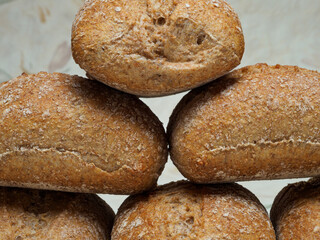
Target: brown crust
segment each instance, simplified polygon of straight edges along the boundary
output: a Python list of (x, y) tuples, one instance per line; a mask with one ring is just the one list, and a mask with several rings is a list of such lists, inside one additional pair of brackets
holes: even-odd
[(310, 179), (308, 182), (299, 182), (294, 184), (290, 184), (281, 190), (276, 197), (272, 206), (270, 214), (277, 236), (277, 240), (294, 239), (320, 239), (320, 221), (319, 223), (320, 215), (320, 178)]
[(151, 192), (129, 197), (122, 205), (118, 211), (112, 233), (112, 240), (129, 239), (233, 239), (275, 239), (275, 235), (269, 218), (266, 211), (257, 198), (250, 192), (236, 183), (215, 185), (197, 185), (184, 181), (167, 184), (162, 186)]
[(56, 190), (121, 194), (131, 194), (147, 190), (155, 185), (167, 159), (167, 141), (162, 124), (146, 105), (136, 97), (112, 89), (98, 82), (74, 76), (56, 73), (52, 74), (43, 72), (33, 75), (24, 75), (0, 85), (0, 184), (7, 186), (14, 186)]
[(28, 239), (38, 240), (47, 239), (57, 240), (70, 239), (109, 240), (115, 214), (111, 208), (101, 199), (97, 195), (89, 194), (64, 193), (60, 192), (43, 191), (27, 189), (9, 188), (0, 187), (0, 239), (13, 239), (17, 240)]
[(175, 109), (169, 121), (168, 132), (171, 158), (184, 176), (195, 182), (204, 183), (266, 179), (287, 178), (315, 176), (320, 173), (320, 113), (320, 73), (292, 66), (269, 66), (265, 64), (258, 64), (237, 70), (212, 83), (192, 91), (184, 97)]
[(161, 96), (179, 92), (199, 86), (223, 75), (235, 67), (240, 63), (244, 50), (244, 39), (240, 22), (235, 12), (224, 0), (201, 0), (197, 1), (185, 0), (169, 0), (165, 1), (155, 0), (131, 0), (129, 4), (127, 0), (110, 0), (106, 1), (94, 0), (88, 0), (77, 15), (72, 27), (72, 53), (76, 63), (87, 72), (90, 78), (96, 79), (120, 90), (142, 96)]

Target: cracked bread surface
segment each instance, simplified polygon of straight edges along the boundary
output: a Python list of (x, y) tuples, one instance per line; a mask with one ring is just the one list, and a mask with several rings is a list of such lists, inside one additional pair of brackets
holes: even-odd
[(168, 134), (171, 158), (184, 176), (193, 181), (200, 183), (206, 183), (236, 181), (266, 179), (274, 179), (317, 176), (320, 172), (320, 76), (318, 72), (291, 66), (269, 66), (265, 64), (259, 64), (239, 69), (207, 85), (193, 90), (182, 99), (173, 112), (168, 125)]
[(75, 18), (72, 30), (72, 51), (74, 60), (87, 72), (89, 77), (101, 81), (114, 88), (140, 96), (161, 96), (183, 91), (202, 85), (224, 74), (239, 65), (244, 51), (244, 39), (240, 22), (238, 17), (229, 4), (222, 0), (170, 0), (166, 1), (156, 0), (110, 0), (106, 1), (96, 0), (87, 0)]
[(173, 239), (177, 240), (182, 239), (198, 240), (217, 239), (265, 239), (275, 239), (275, 234), (271, 222), (265, 209), (256, 197), (248, 190), (237, 184), (198, 185), (182, 181), (161, 186), (151, 192), (129, 197), (121, 206), (118, 211), (112, 233), (112, 240), (131, 239)]
[(320, 239), (320, 179), (319, 177), (313, 178), (306, 182), (299, 182), (292, 184), (290, 184), (281, 190), (276, 197), (273, 204), (270, 212), (270, 216), (275, 229), (278, 240), (285, 240), (289, 239), (300, 240), (309, 239), (311, 240)]
[(40, 240), (44, 239), (55, 240), (75, 239), (106, 240), (111, 240), (110, 236), (115, 214), (111, 208), (101, 199), (97, 195), (91, 194), (86, 194), (68, 193), (49, 191), (26, 189), (0, 187), (0, 238), (3, 240)]
[(99, 82), (65, 74), (56, 73), (50, 74), (43, 72), (36, 74), (24, 74), (0, 85), (0, 161), (0, 184), (6, 186), (13, 186), (68, 191), (109, 193), (118, 194), (131, 194), (147, 190), (155, 185), (167, 159), (167, 141), (162, 124), (146, 105), (140, 101), (137, 97), (114, 90)]

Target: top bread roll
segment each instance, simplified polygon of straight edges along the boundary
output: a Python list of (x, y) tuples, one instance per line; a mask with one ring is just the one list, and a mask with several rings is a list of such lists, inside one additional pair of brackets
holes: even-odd
[(87, 72), (89, 76), (117, 89), (137, 95), (144, 96), (161, 96), (175, 93), (190, 89), (208, 82), (228, 72), (240, 63), (244, 50), (244, 40), (241, 25), (236, 14), (224, 0), (169, 0), (165, 1), (155, 0), (110, 0), (106, 1), (98, 0), (87, 0), (74, 21), (72, 32), (72, 50), (75, 61)]
[(292, 66), (269, 66), (265, 64), (258, 64), (237, 70), (210, 84), (194, 90), (185, 96), (175, 109), (171, 117), (168, 129), (171, 157), (184, 176), (195, 182), (204, 183), (265, 179), (273, 179), (316, 176), (320, 173), (320, 73)]
[(155, 185), (167, 159), (167, 143), (165, 134), (162, 124), (146, 105), (134, 96), (126, 94), (110, 88), (103, 84), (79, 77), (56, 73), (52, 74), (42, 73), (29, 75), (24, 74), (19, 77), (0, 85), (0, 185), (67, 191), (108, 193), (117, 194), (131, 194), (147, 190)]

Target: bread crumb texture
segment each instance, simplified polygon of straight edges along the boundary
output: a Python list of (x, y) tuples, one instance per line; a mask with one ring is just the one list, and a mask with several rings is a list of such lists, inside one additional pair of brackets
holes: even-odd
[(141, 195), (131, 196), (125, 201), (118, 211), (112, 233), (112, 240), (129, 239), (176, 239), (204, 240), (211, 239), (275, 239), (275, 234), (272, 226), (266, 211), (257, 198), (250, 192), (237, 184), (205, 185), (195, 185), (191, 183), (181, 181), (176, 183), (171, 183), (160, 187), (154, 191)]
[(222, 0), (170, 0), (166, 1), (158, 0), (110, 0), (106, 1), (96, 0), (87, 0), (75, 18), (72, 30), (72, 51), (75, 61), (87, 72), (89, 76), (120, 90), (143, 96), (158, 96), (171, 94), (193, 88), (221, 76), (235, 67), (240, 63), (244, 50), (244, 40), (241, 25), (238, 17), (229, 4)]
[(276, 231), (277, 237), (278, 240), (285, 240), (289, 239), (296, 240), (303, 240), (308, 239), (313, 240), (320, 239), (320, 177), (309, 180), (308, 182), (300, 182), (293, 184), (291, 184), (284, 188), (276, 197), (271, 210), (270, 214), (272, 222)]
[(43, 72), (36, 74), (24, 74), (0, 85), (0, 184), (8, 186), (16, 186), (71, 191), (128, 194), (144, 191), (155, 185), (167, 159), (167, 144), (164, 130), (162, 124), (149, 108), (136, 97), (116, 91), (96, 81), (91, 81), (80, 77), (57, 73), (51, 74)]
[(317, 176), (320, 172), (320, 73), (292, 66), (269, 66), (263, 63), (239, 69), (210, 84), (194, 90), (185, 96), (175, 109), (170, 119), (168, 129), (171, 158), (182, 173), (188, 178), (196, 182), (205, 183), (224, 181), (232, 181)]
[(110, 207), (101, 199), (97, 196), (92, 194), (82, 194), (55, 192), (26, 189), (8, 188), (0, 187), (0, 238), (3, 240), (41, 240), (46, 239), (55, 240), (74, 239), (109, 240), (114, 219), (114, 213)]

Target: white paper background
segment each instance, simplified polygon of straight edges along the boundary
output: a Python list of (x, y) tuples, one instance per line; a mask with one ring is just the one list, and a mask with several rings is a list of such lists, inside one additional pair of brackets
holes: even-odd
[[(73, 74), (84, 75), (83, 71), (73, 62), (70, 50), (70, 35), (71, 25), (75, 15), (84, 0), (0, 0), (0, 82), (8, 80), (19, 75), (23, 72), (34, 73), (41, 71), (58, 72)], [(229, 1), (240, 17), (245, 35), (246, 49), (241, 66), (264, 62), (271, 64), (278, 64), (296, 65), (320, 71), (320, 0), (229, 0)], [(297, 181), (299, 180), (273, 180), (241, 183), (254, 192), (265, 206), (269, 209), (276, 194), (289, 182)], [(143, 99), (166, 126), (170, 115), (174, 107), (185, 93), (172, 96), (150, 99)], [(178, 180), (183, 178), (178, 172), (169, 159), (165, 169), (159, 180), (160, 185), (173, 180)], [(101, 195), (112, 208), (116, 211), (126, 196)]]

